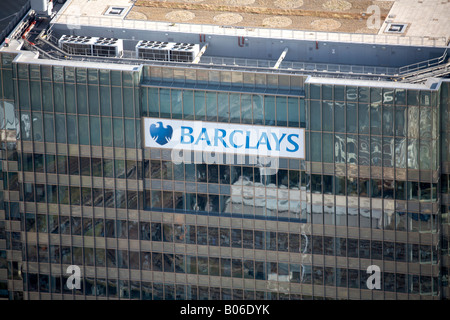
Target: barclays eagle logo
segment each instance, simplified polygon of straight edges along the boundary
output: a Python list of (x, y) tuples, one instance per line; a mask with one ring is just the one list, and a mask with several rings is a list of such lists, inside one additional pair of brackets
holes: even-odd
[(158, 126), (154, 124), (153, 123), (150, 127), (150, 134), (153, 140), (159, 144), (160, 145), (164, 145), (170, 141), (172, 137), (173, 131), (172, 126), (168, 125), (166, 126), (168, 127), (164, 128), (163, 123), (159, 121)]

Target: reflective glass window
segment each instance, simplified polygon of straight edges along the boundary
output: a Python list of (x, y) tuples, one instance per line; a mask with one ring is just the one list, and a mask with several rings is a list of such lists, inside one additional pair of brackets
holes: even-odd
[(160, 98), (160, 117), (165, 118), (170, 118), (171, 110), (171, 106), (170, 89), (159, 89)]
[(347, 132), (350, 133), (356, 133), (358, 125), (357, 124), (357, 111), (356, 107), (357, 105), (353, 103), (348, 103), (346, 107), (346, 114), (347, 114), (346, 118), (346, 122)]
[(220, 246), (230, 247), (230, 230), (228, 229), (220, 228)]
[(195, 112), (195, 120), (205, 120), (206, 113), (206, 109), (205, 92), (203, 91), (195, 91), (194, 96), (195, 106), (194, 104)]
[(369, 127), (370, 123), (369, 112), (369, 105), (367, 104), (359, 104), (358, 107), (358, 113), (359, 129), (359, 133), (365, 134), (369, 134)]
[(229, 122), (230, 113), (229, 108), (229, 104), (228, 95), (229, 94), (220, 92), (217, 94), (218, 104), (218, 109), (219, 121), (222, 122)]
[(253, 119), (253, 124), (263, 124), (264, 117), (264, 113), (263, 109), (264, 107), (264, 103), (263, 96), (261, 95), (253, 95), (252, 98)]
[(190, 91), (187, 90), (183, 91), (183, 109), (184, 119), (191, 120), (195, 119), (194, 118), (194, 98), (193, 91)]
[(276, 110), (277, 126), (287, 126), (288, 115), (287, 112), (287, 99), (288, 98), (279, 96), (277, 97), (276, 98)]
[(48, 142), (55, 142), (54, 133), (54, 116), (51, 114), (44, 113), (44, 127), (45, 141)]
[(265, 124), (268, 125), (274, 126), (276, 123), (276, 112), (275, 97), (271, 96), (264, 96), (264, 106)]
[(32, 124), (33, 140), (43, 142), (44, 140), (44, 132), (42, 120), (42, 114), (40, 113), (33, 112), (32, 115)]
[(333, 131), (333, 113), (334, 115), (333, 106), (333, 102), (329, 101), (326, 101), (322, 102), (322, 130), (325, 131)]

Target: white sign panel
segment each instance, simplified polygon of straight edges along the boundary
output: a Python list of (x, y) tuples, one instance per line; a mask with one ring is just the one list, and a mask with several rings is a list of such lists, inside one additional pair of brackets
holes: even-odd
[(196, 121), (174, 120), (155, 118), (143, 118), (144, 142), (144, 146), (150, 148), (162, 148), (166, 149), (237, 154), (272, 157), (305, 158), (305, 130), (302, 128), (292, 128), (265, 126), (260, 126)]

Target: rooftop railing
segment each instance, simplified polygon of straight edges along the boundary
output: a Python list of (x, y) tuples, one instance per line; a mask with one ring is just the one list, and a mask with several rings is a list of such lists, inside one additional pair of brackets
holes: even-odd
[[(88, 55), (83, 56), (66, 53), (66, 58), (82, 61), (101, 62), (114, 61), (115, 63), (134, 64), (136, 65), (158, 63), (158, 64), (179, 65), (193, 67), (205, 65), (216, 67), (235, 67), (244, 70), (247, 68), (255, 69), (260, 69), (265, 72), (269, 71), (274, 73), (287, 72), (292, 72), (318, 75), (319, 74), (326, 74), (332, 77), (338, 77), (357, 78), (362, 75), (371, 78), (375, 78), (380, 77), (384, 78), (396, 75), (398, 74), (398, 68), (393, 68), (336, 64), (284, 61), (275, 69), (276, 60), (251, 59), (208, 56), (202, 56), (198, 64), (151, 60), (136, 58), (135, 51), (124, 50), (120, 58), (108, 57), (100, 57)], [(47, 43), (52, 45), (58, 52), (65, 53), (58, 46), (58, 39), (51, 34), (47, 34), (43, 40)]]
[[(307, 62), (296, 62), (284, 61), (279, 65), (278, 69), (285, 70), (292, 70), (316, 72), (339, 73), (371, 75), (388, 76), (394, 76), (398, 74), (399, 70), (398, 68), (379, 67), (371, 66), (348, 65), (340, 64), (313, 63)], [(231, 65), (244, 67), (263, 68), (274, 68), (277, 61), (274, 60), (250, 59), (219, 57), (203, 56), (200, 60), (200, 64), (225, 65), (229, 66)]]
[(423, 69), (426, 69), (432, 67), (437, 66), (446, 61), (448, 57), (448, 49), (446, 49), (443, 54), (442, 56), (424, 61), (404, 66), (399, 68), (399, 74), (401, 75), (405, 74), (414, 73)]

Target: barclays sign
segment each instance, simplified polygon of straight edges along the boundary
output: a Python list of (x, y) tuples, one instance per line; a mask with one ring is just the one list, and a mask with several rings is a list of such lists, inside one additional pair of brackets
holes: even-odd
[(143, 118), (144, 142), (144, 146), (150, 148), (159, 148), (175, 150), (195, 151), (230, 154), (271, 157), (283, 157), (305, 159), (305, 130), (302, 128), (293, 128), (232, 124), (195, 121), (174, 120), (157, 118)]

